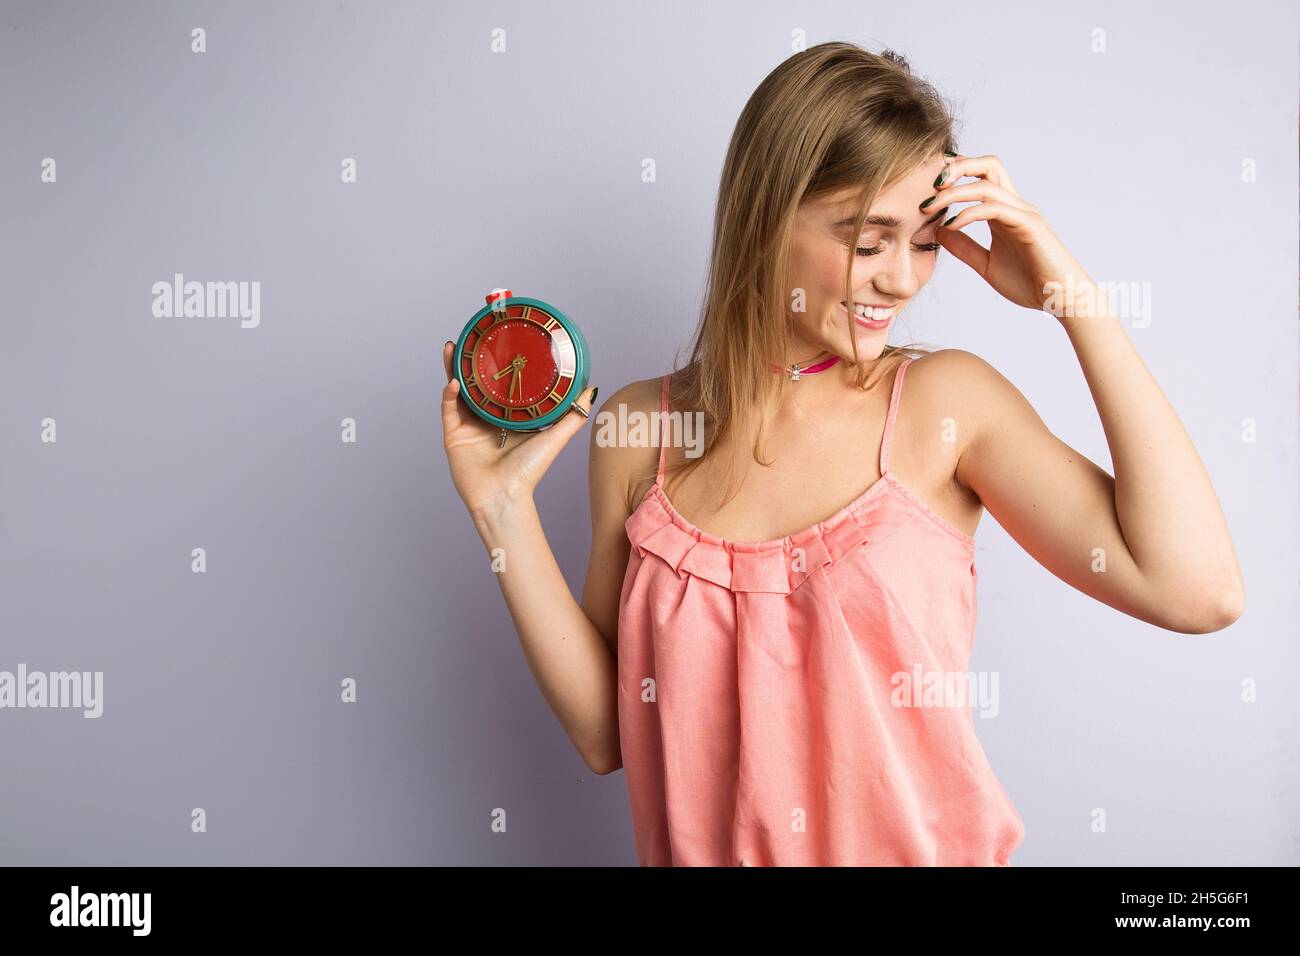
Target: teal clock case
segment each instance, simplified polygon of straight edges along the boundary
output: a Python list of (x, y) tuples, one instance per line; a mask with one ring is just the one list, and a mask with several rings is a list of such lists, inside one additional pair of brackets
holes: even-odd
[(501, 307), (507, 309), (513, 306), (532, 306), (552, 316), (561, 323), (573, 341), (575, 354), (575, 366), (574, 383), (562, 401), (553, 409), (538, 418), (527, 422), (502, 419), (484, 410), (466, 398), (467, 384), (462, 375), (462, 361), (466, 339), (481, 320), (493, 311), (495, 301), (481, 308), (466, 324), (456, 342), (453, 358), (453, 373), (460, 382), (460, 398), (478, 417), (493, 426), (516, 432), (540, 431), (550, 426), (568, 412), (574, 402), (588, 387), (590, 368), (590, 353), (589, 346), (579, 326), (558, 308), (543, 300), (527, 297), (510, 297), (496, 300), (504, 303)]

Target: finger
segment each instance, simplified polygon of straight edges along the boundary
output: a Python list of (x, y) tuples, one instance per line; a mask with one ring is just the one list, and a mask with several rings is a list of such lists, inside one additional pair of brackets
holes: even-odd
[(444, 344), (443, 352), (444, 368), (448, 380), (442, 391), (441, 411), (445, 430), (449, 430), (469, 423), (469, 417), (458, 398), (460, 393), (460, 382), (452, 373), (452, 358), (454, 351), (454, 342), (449, 341)]
[(953, 228), (940, 228), (936, 233), (936, 238), (949, 253), (972, 268), (979, 276), (985, 276), (987, 269), (989, 252), (971, 237)]
[[(441, 411), (444, 428), (448, 432), (453, 429), (468, 430), (473, 436), (491, 435), (494, 443), (501, 429), (484, 420), (474, 413), (467, 400), (463, 400), (460, 380), (453, 377), (444, 387), (441, 398)], [(507, 451), (524, 440), (523, 433), (508, 432), (508, 442), (502, 451)]]
[(1033, 230), (1033, 213), (995, 201), (980, 202), (965, 208), (938, 230), (938, 234), (954, 232), (975, 221), (998, 222), (1010, 227), (1015, 231)]
[(1029, 212), (1036, 211), (1033, 206), (1019, 196), (989, 181), (980, 180), (975, 182), (958, 185), (951, 185), (945, 183), (937, 189), (931, 205), (938, 203), (949, 205), (957, 203), (981, 201), (985, 202), (996, 201)]
[(945, 182), (950, 184), (965, 176), (980, 178), (1000, 187), (1019, 197), (1018, 192), (1000, 159), (992, 154), (979, 156), (958, 156), (949, 160), (947, 165), (948, 175)]
[(452, 378), (443, 386), (441, 397), (441, 417), (445, 436), (463, 424), (463, 418), (459, 398), (459, 380)]

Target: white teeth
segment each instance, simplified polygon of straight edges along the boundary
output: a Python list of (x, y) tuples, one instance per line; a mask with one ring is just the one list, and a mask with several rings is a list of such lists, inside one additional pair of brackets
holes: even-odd
[(881, 320), (885, 318), (890, 314), (890, 310), (886, 309), (876, 309), (859, 303), (855, 303), (854, 310), (856, 314), (870, 321)]

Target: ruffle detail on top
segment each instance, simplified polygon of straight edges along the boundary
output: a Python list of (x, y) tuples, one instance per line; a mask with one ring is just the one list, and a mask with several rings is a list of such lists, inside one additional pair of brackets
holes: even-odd
[(639, 506), (624, 523), (631, 544), (642, 558), (651, 553), (666, 562), (681, 578), (692, 575), (736, 592), (791, 593), (813, 574), (833, 564), (858, 547), (882, 539), (916, 517), (905, 508), (876, 508), (875, 503), (888, 500), (876, 493), (886, 487), (888, 476), (883, 477), (856, 501), (822, 522), (786, 538), (754, 543), (726, 541), (694, 527), (676, 511), (658, 485), (652, 486)]

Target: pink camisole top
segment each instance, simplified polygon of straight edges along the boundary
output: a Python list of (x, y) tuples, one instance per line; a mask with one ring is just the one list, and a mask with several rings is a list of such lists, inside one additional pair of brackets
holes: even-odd
[(677, 511), (663, 490), (670, 373), (663, 378), (658, 478), (624, 524), (632, 547), (621, 591), (617, 646), (619, 734), (639, 865), (749, 866), (1006, 865), (1025, 835), (1021, 817), (994, 774), (974, 730), (970, 699), (956, 690), (968, 671), (976, 618), (974, 539), (936, 514), (890, 472), (888, 457), (909, 357), (895, 373), (880, 453), (880, 478), (852, 502), (814, 526), (779, 539), (751, 543), (721, 539), (693, 525)]

